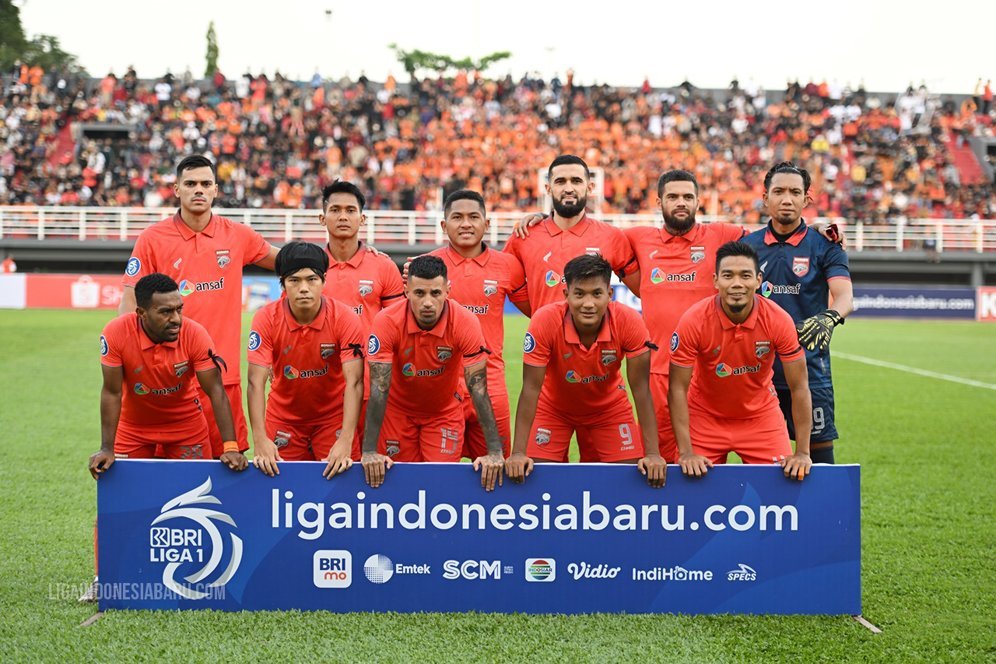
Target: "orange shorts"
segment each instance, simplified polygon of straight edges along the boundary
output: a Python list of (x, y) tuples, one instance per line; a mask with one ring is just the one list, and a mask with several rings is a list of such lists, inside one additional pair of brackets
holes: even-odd
[(598, 412), (596, 417), (585, 418), (567, 414), (548, 403), (541, 397), (528, 440), (527, 455), (533, 458), (557, 462), (567, 462), (572, 434), (577, 433), (580, 462), (614, 462), (634, 460), (644, 456), (643, 441), (628, 398), (621, 399), (616, 406)]
[(462, 404), (454, 401), (454, 406), (441, 413), (418, 416), (390, 410), (386, 411), (378, 442), (378, 451), (399, 462), (460, 462), (463, 443), (464, 417)]
[[(249, 449), (248, 440), (248, 428), (244, 413), (241, 384), (224, 385), (231, 408), (237, 441), (239, 445), (239, 449), (244, 452)], [(213, 408), (210, 400), (196, 383), (197, 396), (207, 422), (213, 458), (219, 458), (223, 453), (223, 441), (214, 418)]]
[[(464, 442), (462, 456), (473, 460), (481, 456), (487, 455), (487, 447), (483, 432), (477, 414), (470, 396), (465, 394), (463, 407), (465, 424), (464, 435)], [(510, 451), (510, 443), (511, 425), (509, 403), (507, 393), (495, 394), (489, 393), (503, 450), (503, 456), (507, 458)]]
[(183, 459), (212, 459), (206, 423), (202, 421), (174, 429), (156, 426), (152, 438), (140, 428), (120, 421), (114, 443), (115, 456), (123, 458), (145, 459), (152, 458)]
[(671, 421), (667, 398), (668, 394), (669, 376), (665, 374), (650, 373), (650, 390), (657, 422), (660, 454), (668, 463), (677, 463), (679, 455), (675, 436)]
[[(338, 439), (342, 424), (341, 418), (318, 423), (303, 423), (291, 424), (274, 420), (268, 417), (265, 422), (266, 434), (274, 443), (281, 458), (287, 461), (322, 461), (327, 457), (332, 447)], [(351, 453), (357, 448), (358, 438), (354, 437)]]
[(741, 419), (720, 418), (697, 410), (690, 410), (690, 434), (694, 453), (707, 457), (714, 463), (725, 463), (729, 452), (735, 452), (745, 464), (770, 464), (782, 456), (790, 456), (792, 452), (784, 419), (777, 405), (756, 417)]

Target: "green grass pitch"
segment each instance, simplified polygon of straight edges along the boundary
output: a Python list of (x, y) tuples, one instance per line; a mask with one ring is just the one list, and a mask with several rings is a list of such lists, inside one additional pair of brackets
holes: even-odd
[[(0, 316), (0, 378), (3, 386), (0, 479), (0, 656), (4, 661), (139, 660), (226, 661), (230, 660), (415, 661), (697, 661), (938, 661), (996, 661), (996, 520), (993, 516), (996, 391), (837, 358), (834, 363), (838, 398), (839, 462), (863, 464), (863, 600), (865, 617), (885, 630), (876, 636), (847, 617), (538, 616), (471, 614), (334, 614), (328, 613), (110, 612), (90, 627), (78, 627), (96, 608), (75, 602), (80, 586), (92, 577), (91, 531), (95, 509), (95, 486), (84, 467), (99, 441), (97, 335), (111, 312), (1, 311)], [(854, 319), (835, 334), (834, 350), (996, 385), (996, 325)], [(506, 354), (513, 409), (521, 370), (521, 341), (526, 319), (508, 318)]]

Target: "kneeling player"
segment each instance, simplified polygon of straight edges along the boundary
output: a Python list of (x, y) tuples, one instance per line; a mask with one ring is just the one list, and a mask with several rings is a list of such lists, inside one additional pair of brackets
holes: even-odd
[[(717, 250), (715, 284), (720, 294), (695, 303), (680, 319), (671, 340), (669, 403), (683, 473), (701, 477), (714, 463), (725, 463), (729, 451), (737, 453), (746, 464), (781, 462), (786, 476), (801, 480), (810, 472), (809, 440), (811, 428), (811, 405), (805, 358), (791, 317), (780, 307), (754, 293), (760, 284), (757, 253), (744, 242), (729, 242)], [(797, 447), (793, 455), (772, 380), (772, 367), (776, 354), (781, 360), (792, 395)]]
[(379, 487), (393, 461), (460, 461), (463, 441), (464, 415), (459, 386), (461, 369), (483, 430), (488, 454), (473, 460), (474, 470), (482, 469), (482, 484), (488, 491), (501, 481), (503, 466), (502, 448), (486, 383), (486, 347), (480, 324), (474, 315), (448, 298), (449, 288), (445, 263), (436, 256), (420, 256), (410, 263), (405, 291), (406, 299), (384, 309), (376, 316), (368, 345), (368, 361), (371, 389), (364, 432), (362, 461), (368, 484)]
[(172, 459), (210, 459), (212, 455), (207, 423), (192, 380), (193, 375), (212, 403), (215, 420), (225, 442), (221, 461), (234, 470), (244, 470), (248, 464), (237, 443), (231, 412), (218, 365), (225, 363), (212, 351), (213, 341), (202, 325), (182, 316), (183, 302), (177, 283), (164, 274), (153, 273), (139, 280), (135, 286), (136, 312), (121, 315), (106, 325), (100, 340), (103, 383), (100, 401), (101, 429), (101, 450), (90, 457), (89, 469), (95, 479), (113, 465), (115, 458), (153, 458), (158, 445), (166, 457)]
[[(570, 260), (564, 268), (566, 302), (543, 306), (533, 315), (524, 343), (523, 381), (517, 408), (513, 449), (506, 465), (508, 477), (521, 482), (531, 471), (534, 461), (567, 462), (571, 436), (577, 431), (581, 462), (636, 463), (653, 487), (664, 486), (666, 465), (658, 453), (657, 429), (649, 387), (650, 349), (649, 333), (639, 314), (625, 305), (611, 302), (611, 266), (600, 256), (583, 255)], [(640, 432), (637, 428), (621, 376), (622, 359), (627, 358), (627, 374), (639, 417)]]
[[(248, 405), (254, 443), (254, 464), (268, 475), (278, 474), (277, 461), (321, 460), (329, 462), (322, 474), (328, 479), (351, 466), (352, 460), (359, 458), (359, 442), (356, 434), (363, 393), (363, 332), (359, 317), (346, 305), (327, 298), (322, 295), (329, 263), (328, 255), (317, 245), (291, 241), (278, 252), (275, 268), (286, 296), (263, 307), (255, 314), (249, 339)], [(268, 400), (264, 399), (266, 381), (271, 370), (274, 376)]]

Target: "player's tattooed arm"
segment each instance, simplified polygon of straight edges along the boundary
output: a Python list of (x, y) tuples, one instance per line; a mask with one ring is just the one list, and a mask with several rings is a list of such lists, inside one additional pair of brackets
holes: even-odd
[(486, 368), (486, 360), (465, 368), (465, 380), (486, 442), (488, 454), (473, 460), (474, 471), (480, 470), (482, 486), (488, 491), (494, 490), (496, 482), (499, 486), (503, 483), (504, 454), (491, 401), (487, 391)]
[(367, 407), (364, 435), (362, 446), (362, 453), (375, 453), (386, 409), (386, 405), (391, 384), (392, 364), (376, 362), (369, 362), (370, 380), (370, 395)]

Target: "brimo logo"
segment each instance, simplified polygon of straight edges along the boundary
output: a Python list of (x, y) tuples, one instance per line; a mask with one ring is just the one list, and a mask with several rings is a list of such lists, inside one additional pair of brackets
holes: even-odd
[[(243, 547), (242, 539), (233, 533), (228, 533), (230, 538), (227, 542), (215, 522), (220, 522), (236, 528), (236, 524), (230, 516), (217, 510), (206, 508), (200, 505), (220, 505), (222, 501), (211, 495), (212, 485), (210, 476), (203, 484), (166, 502), (162, 508), (160, 515), (152, 522), (151, 526), (177, 519), (185, 519), (197, 526), (192, 528), (154, 527), (150, 530), (150, 557), (153, 562), (167, 562), (163, 574), (163, 582), (166, 587), (181, 597), (194, 600), (204, 599), (209, 594), (186, 584), (205, 584), (210, 588), (222, 588), (236, 573), (241, 562)], [(182, 583), (175, 578), (180, 567), (188, 563), (204, 563), (200, 569), (184, 577)], [(208, 581), (219, 567), (225, 555), (226, 544), (231, 547), (227, 567), (212, 581)], [(204, 546), (207, 542), (208, 552), (206, 556)]]

